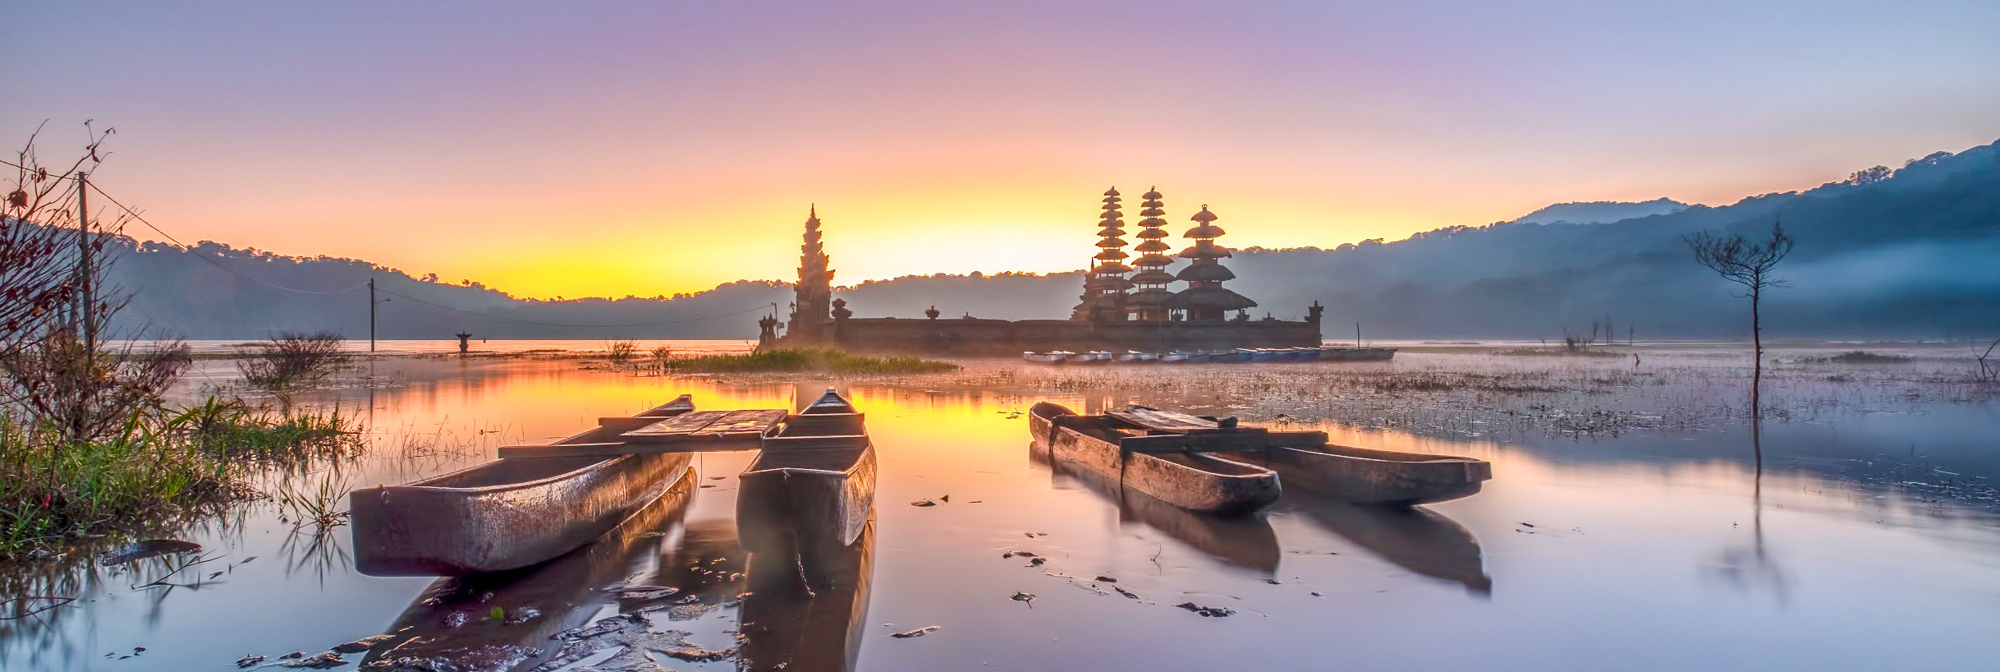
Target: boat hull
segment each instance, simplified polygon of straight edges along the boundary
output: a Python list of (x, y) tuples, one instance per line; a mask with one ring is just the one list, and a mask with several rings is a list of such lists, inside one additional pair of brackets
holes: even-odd
[(1255, 512), (1276, 501), (1280, 493), (1279, 476), (1266, 469), (1202, 453), (1181, 453), (1171, 456), (1125, 451), (1107, 435), (1092, 428), (1078, 428), (1064, 423), (1102, 422), (1078, 415), (1060, 406), (1041, 401), (1030, 410), (1031, 428), (1035, 439), (1048, 447), (1053, 459), (1069, 461), (1160, 500), (1191, 511), (1228, 515)]
[[(477, 574), (513, 570), (548, 561), (596, 539), (662, 495), (688, 470), (690, 455), (684, 454), (630, 455), (595, 460), (572, 458), (523, 458), (495, 461), (417, 484), (360, 489), (349, 495), (357, 571), (371, 576), (417, 576)], [(538, 469), (558, 472), (548, 477), (508, 483), (508, 472)], [(576, 462), (583, 466), (568, 471), (538, 461)], [(473, 487), (453, 487), (449, 484), (470, 482)], [(487, 481), (503, 481), (493, 486), (476, 485)]]
[(1245, 458), (1275, 471), (1291, 486), (1352, 503), (1412, 505), (1452, 500), (1476, 494), (1492, 476), (1491, 464), (1479, 459), (1374, 450), (1325, 444), (1321, 445), (1283, 446), (1243, 454)]
[[(770, 453), (760, 456), (739, 477), (738, 520), (782, 521), (797, 529), (830, 531), (843, 545), (852, 544), (862, 533), (872, 511), (877, 472), (877, 459), (872, 444), (863, 446), (844, 468), (834, 469), (799, 466), (765, 466)], [(800, 448), (785, 450), (845, 452), (852, 449), (832, 448)], [(827, 454), (828, 461), (845, 462), (849, 458)], [(745, 538), (746, 543), (755, 544), (763, 535), (752, 535)]]

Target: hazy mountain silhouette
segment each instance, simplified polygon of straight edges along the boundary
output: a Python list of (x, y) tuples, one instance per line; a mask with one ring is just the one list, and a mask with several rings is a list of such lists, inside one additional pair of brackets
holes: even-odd
[[(1373, 338), (1556, 337), (1608, 315), (1623, 334), (1630, 323), (1641, 337), (1738, 337), (1746, 332), (1746, 307), (1728, 285), (1694, 263), (1680, 236), (1703, 229), (1756, 234), (1780, 217), (1799, 244), (1778, 272), (1794, 286), (1769, 294), (1765, 324), (1776, 335), (1847, 337), (1941, 337), (1951, 334), (2000, 333), (2000, 146), (1986, 145), (1955, 154), (1940, 151), (1894, 170), (1879, 166), (1810, 190), (1755, 196), (1724, 207), (1686, 206), (1673, 202), (1558, 204), (1511, 222), (1439, 228), (1396, 242), (1373, 240), (1326, 249), (1240, 249), (1229, 265), (1240, 278), (1229, 285), (1262, 304), (1252, 312), (1297, 319), (1315, 299), (1328, 305), (1326, 335), (1345, 338), (1358, 320)], [(742, 281), (671, 297), (539, 301), (519, 299), (479, 285), (448, 285), (353, 259), (288, 257), (205, 242), (191, 249), (130, 242), (113, 279), (136, 292), (126, 322), (147, 321), (194, 338), (255, 338), (279, 329), (331, 329), (366, 337), (366, 289), (313, 295), (273, 289), (193, 257), (199, 254), (252, 278), (287, 287), (322, 291), (356, 287), (373, 275), (386, 291), (475, 313), (528, 322), (601, 325), (668, 322), (694, 319), (789, 302), (789, 287), (773, 281)], [(857, 315), (917, 318), (933, 304), (949, 319), (966, 314), (994, 318), (1066, 318), (1080, 291), (1080, 273), (932, 275), (869, 282), (836, 291)], [(444, 338), (462, 329), (483, 337), (603, 338), (622, 337), (754, 338), (757, 312), (675, 324), (595, 329), (508, 322), (454, 312), (385, 294), (379, 333), (386, 338)], [(1654, 214), (1590, 224), (1626, 211)]]
[(1544, 207), (1514, 220), (1509, 223), (1532, 224), (1567, 223), (1583, 224), (1604, 223), (1662, 214), (1670, 214), (1687, 209), (1690, 205), (1662, 197), (1651, 201), (1637, 202), (1625, 202), (1609, 201), (1562, 203)]

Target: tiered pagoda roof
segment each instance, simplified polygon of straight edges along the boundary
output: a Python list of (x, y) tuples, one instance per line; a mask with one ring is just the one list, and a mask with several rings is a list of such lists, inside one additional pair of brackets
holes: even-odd
[(1144, 227), (1137, 235), (1141, 242), (1133, 248), (1142, 255), (1132, 263), (1139, 271), (1129, 279), (1137, 289), (1127, 298), (1127, 306), (1135, 318), (1144, 321), (1164, 321), (1168, 319), (1167, 301), (1174, 295), (1167, 287), (1176, 277), (1165, 270), (1173, 261), (1162, 253), (1172, 249), (1163, 239), (1169, 235), (1163, 228), (1166, 224), (1160, 193), (1154, 188), (1143, 195), (1140, 226)]
[(1222, 282), (1236, 277), (1225, 267), (1221, 266), (1219, 260), (1232, 257), (1230, 250), (1215, 243), (1215, 239), (1227, 233), (1213, 222), (1219, 218), (1204, 206), (1201, 211), (1191, 218), (1198, 224), (1183, 235), (1194, 240), (1194, 244), (1181, 252), (1179, 256), (1190, 260), (1190, 265), (1180, 271), (1175, 277), (1188, 283), (1188, 288), (1172, 296), (1166, 304), (1169, 308), (1185, 310), (1189, 321), (1221, 321), (1228, 311), (1242, 310), (1257, 306), (1256, 302), (1221, 286)]
[(1105, 319), (1122, 320), (1125, 316), (1126, 290), (1133, 288), (1133, 283), (1124, 276), (1133, 270), (1123, 262), (1130, 256), (1124, 249), (1128, 243), (1122, 238), (1124, 234), (1119, 192), (1114, 187), (1105, 192), (1099, 226), (1097, 247), (1101, 250), (1093, 257), (1092, 265), (1086, 275), (1085, 290), (1073, 315), (1073, 319)]
[(798, 279), (788, 329), (791, 333), (808, 334), (816, 326), (830, 320), (831, 281), (835, 272), (829, 268), (830, 258), (824, 253), (820, 223), (816, 215), (816, 205), (809, 208), (809, 217), (805, 225)]

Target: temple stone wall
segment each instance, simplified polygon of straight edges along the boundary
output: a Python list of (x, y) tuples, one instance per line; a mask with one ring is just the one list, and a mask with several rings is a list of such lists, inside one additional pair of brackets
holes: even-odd
[(876, 318), (835, 319), (823, 335), (791, 334), (780, 340), (779, 347), (823, 345), (839, 347), (850, 351), (1019, 356), (1020, 352), (1060, 350), (1165, 351), (1177, 349), (1216, 349), (1242, 347), (1283, 347), (1318, 346), (1321, 342), (1318, 323), (1306, 321), (1258, 320), (1238, 322), (1198, 323), (1089, 322), (1070, 320), (1003, 320), (968, 318), (922, 319)]

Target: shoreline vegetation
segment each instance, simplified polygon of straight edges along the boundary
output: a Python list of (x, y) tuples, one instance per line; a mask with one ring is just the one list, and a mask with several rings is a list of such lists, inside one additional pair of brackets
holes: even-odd
[(669, 370), (676, 373), (822, 373), (860, 375), (940, 373), (962, 370), (962, 366), (955, 363), (926, 359), (912, 355), (870, 356), (826, 348), (795, 349), (770, 350), (738, 355), (710, 355), (673, 360), (668, 365)]
[(61, 555), (63, 548), (80, 542), (113, 543), (144, 533), (167, 532), (176, 524), (261, 495), (248, 484), (261, 469), (295, 467), (320, 459), (334, 459), (359, 453), (358, 426), (337, 409), (321, 412), (281, 412), (211, 397), (206, 402), (179, 411), (156, 408), (131, 411), (117, 433), (73, 441), (49, 423), (0, 415), (0, 559), (37, 559)]

